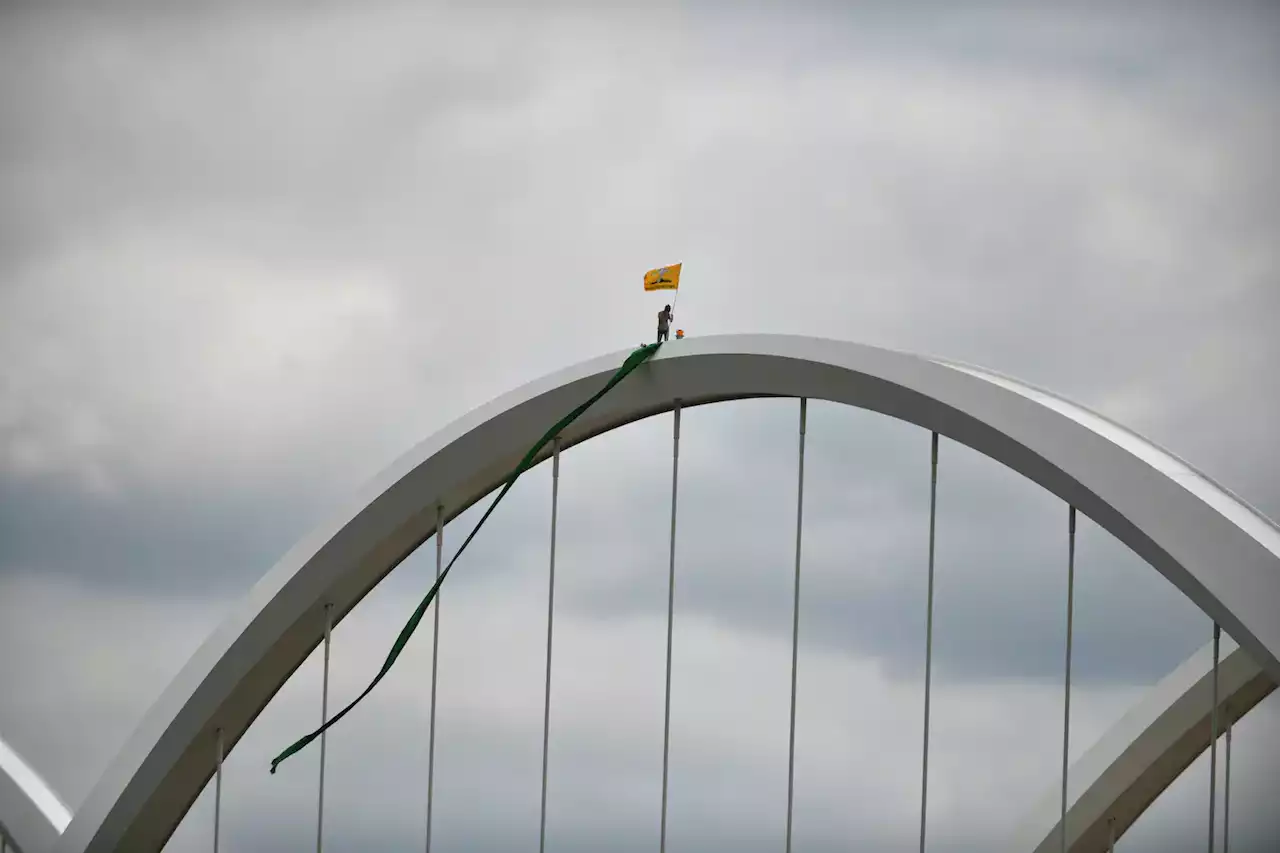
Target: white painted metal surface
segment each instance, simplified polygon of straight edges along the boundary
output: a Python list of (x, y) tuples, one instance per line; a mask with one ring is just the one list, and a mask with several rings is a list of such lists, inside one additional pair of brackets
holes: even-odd
[[(1280, 680), (1280, 529), (1182, 461), (1121, 427), (1047, 392), (974, 368), (846, 342), (801, 337), (746, 335), (672, 341), (563, 434), (563, 449), (641, 418), (670, 410), (677, 398), (683, 406), (750, 397), (805, 397), (842, 403), (894, 416), (968, 445), (1030, 478), (1083, 512), (1143, 557), (1229, 633), (1275, 682)], [(449, 507), (448, 521), (497, 486), (541, 432), (606, 382), (626, 354), (616, 353), (562, 371), (519, 389), (461, 418), (406, 454), (360, 493), (343, 513), (295, 546), (249, 593), (164, 692), (78, 812), (57, 846), (58, 853), (99, 853), (119, 849), (148, 853), (160, 849), (210, 777), (217, 729), (224, 730), (228, 751), (284, 682), (323, 638), (323, 603), (332, 601), (337, 622), (395, 566), (435, 532), (437, 505)]]
[(45, 780), (11, 747), (0, 738), (0, 827), (22, 853), (44, 853), (52, 848), (60, 833), (64, 831), (72, 818), (71, 812)]
[[(1208, 748), (1213, 687), (1212, 682), (1213, 648), (1210, 642), (1165, 678), (1121, 718), (1096, 744), (1070, 767), (1067, 818), (1068, 851), (1105, 851), (1108, 841), (1108, 820), (1114, 818), (1114, 832), (1118, 838), (1188, 765)], [(1244, 650), (1237, 647), (1227, 653), (1219, 665), (1219, 719), (1236, 721), (1275, 689), (1276, 683)], [(1058, 846), (1060, 779), (1020, 822), (1007, 848), (1010, 853), (1056, 853)]]

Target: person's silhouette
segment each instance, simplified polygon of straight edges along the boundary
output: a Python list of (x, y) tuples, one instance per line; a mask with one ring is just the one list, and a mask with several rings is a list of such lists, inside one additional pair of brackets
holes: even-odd
[(660, 343), (669, 340), (670, 326), (673, 321), (673, 313), (670, 305), (666, 305), (662, 311), (658, 313), (658, 319), (657, 342)]

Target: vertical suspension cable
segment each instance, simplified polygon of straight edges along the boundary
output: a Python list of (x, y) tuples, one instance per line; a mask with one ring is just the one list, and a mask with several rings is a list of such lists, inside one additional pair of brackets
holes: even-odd
[(794, 791), (794, 770), (798, 645), (800, 579), (804, 481), (804, 458), (807, 410), (807, 398), (800, 398), (797, 511), (794, 584), (793, 597), (793, 642), (791, 668), (790, 717), (788, 775), (788, 793), (786, 823), (785, 852), (791, 853)]
[(218, 728), (216, 734), (216, 774), (215, 789), (213, 853), (218, 853), (219, 848), (221, 791), (222, 787), (222, 768), (224, 752), (224, 737), (222, 728)]
[(1066, 825), (1070, 720), (1071, 668), (1072, 660), (1074, 577), (1076, 525), (1076, 508), (1072, 505), (1069, 510), (1067, 617), (1065, 667), (1063, 747), (1062, 760), (1062, 781), (1060, 811), (1060, 849), (1063, 853), (1067, 852), (1067, 823)]
[(660, 853), (665, 853), (667, 821), (670, 725), (670, 702), (671, 686), (675, 565), (675, 555), (677, 512), (678, 474), (681, 404), (677, 398), (673, 411), (673, 453), (671, 515), (669, 552), (669, 579), (664, 718), (663, 758), (660, 835)]
[(1215, 620), (1213, 635), (1212, 707), (1211, 714), (1210, 773), (1209, 832), (1209, 853), (1213, 853), (1215, 846), (1216, 768), (1218, 729), (1219, 680), (1218, 674), (1219, 666), (1220, 637), (1221, 631), (1219, 624)]
[(545, 851), (549, 731), (551, 687), (555, 568), (559, 470), (560, 462), (560, 440), (558, 436), (553, 443), (552, 489), (548, 607), (546, 656), (546, 669), (544, 695), (544, 725), (542, 753), (541, 806), (539, 852)]
[(1226, 727), (1224, 782), (1223, 844), (1223, 853), (1229, 853), (1229, 821), (1231, 765), (1232, 719), (1229, 706), (1224, 706), (1227, 718)]
[[(324, 628), (324, 642), (321, 725), (327, 724), (327, 704), (328, 700), (332, 617), (332, 604), (327, 602), (324, 606), (325, 623)], [(320, 751), (316, 851), (321, 853), (323, 836), (326, 753), (326, 732), (322, 731), (320, 738)]]
[[(432, 837), (434, 766), (438, 659), (440, 616), (440, 591), (438, 590), (434, 605), (434, 614), (430, 706), (426, 833), (426, 853), (430, 853)], [(444, 508), (441, 503), (437, 508), (436, 551), (436, 581), (438, 584), (443, 564), (443, 542)]]
[(933, 431), (931, 441), (931, 472), (928, 559), (927, 614), (926, 623), (926, 663), (924, 705), (920, 832), (920, 853), (924, 853), (926, 840), (927, 796), (931, 701), (931, 670), (935, 576), (935, 544), (939, 434)]

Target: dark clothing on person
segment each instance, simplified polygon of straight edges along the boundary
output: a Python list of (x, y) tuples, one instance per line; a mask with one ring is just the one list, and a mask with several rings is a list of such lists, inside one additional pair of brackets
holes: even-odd
[(669, 331), (670, 325), (673, 320), (673, 313), (668, 309), (664, 309), (658, 313), (658, 321), (657, 342), (660, 343), (669, 340)]

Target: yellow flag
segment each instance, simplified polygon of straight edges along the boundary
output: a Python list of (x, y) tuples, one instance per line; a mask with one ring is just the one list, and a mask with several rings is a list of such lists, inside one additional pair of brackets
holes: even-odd
[(678, 289), (681, 267), (680, 263), (669, 266), (665, 266), (646, 272), (644, 276), (644, 291), (671, 290)]

